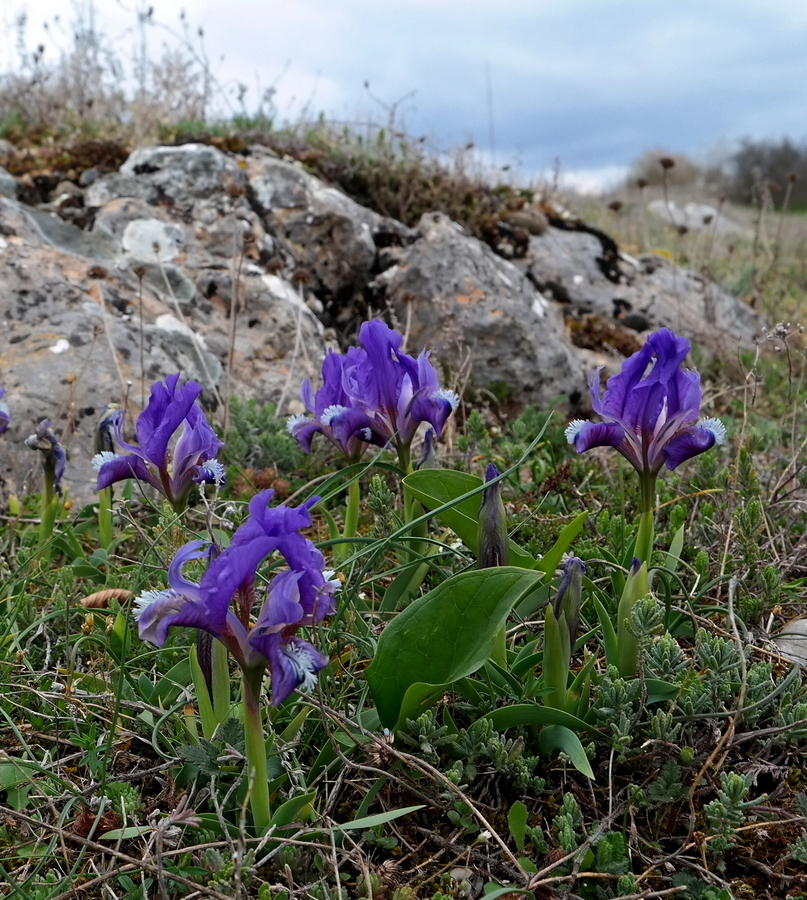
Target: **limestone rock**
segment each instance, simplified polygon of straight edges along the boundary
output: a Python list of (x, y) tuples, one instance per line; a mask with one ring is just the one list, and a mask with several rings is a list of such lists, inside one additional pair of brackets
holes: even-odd
[(563, 395), (577, 403), (586, 382), (583, 367), (566, 340), (563, 320), (557, 305), (546, 300), (514, 265), (498, 256), (485, 244), (467, 235), (462, 228), (442, 213), (426, 213), (417, 226), (419, 239), (406, 249), (399, 263), (381, 274), (373, 284), (394, 311), (401, 326), (409, 335), (409, 349), (428, 346), (458, 381), (471, 374), (473, 385), (514, 396), (518, 402), (548, 405)]
[(564, 306), (567, 315), (595, 314), (610, 322), (621, 323), (638, 332), (668, 327), (684, 335), (717, 355), (728, 358), (738, 345), (748, 347), (761, 335), (762, 321), (749, 306), (734, 298), (715, 284), (656, 255), (643, 256), (639, 261), (622, 256), (614, 266), (610, 258), (605, 261), (603, 244), (596, 234), (552, 227), (542, 237), (531, 237), (527, 257), (516, 262), (540, 291)]
[(376, 258), (376, 239), (383, 234), (385, 245), (400, 244), (412, 239), (412, 232), (400, 223), (385, 218), (359, 205), (342, 193), (309, 174), (299, 165), (278, 158), (272, 153), (255, 149), (247, 160), (246, 170), (253, 202), (262, 214), (267, 230), (277, 238), (282, 248), (294, 261), (297, 270), (305, 279), (306, 285), (326, 304), (335, 304), (336, 308), (347, 307), (350, 314), (353, 297), (362, 293), (370, 279)]

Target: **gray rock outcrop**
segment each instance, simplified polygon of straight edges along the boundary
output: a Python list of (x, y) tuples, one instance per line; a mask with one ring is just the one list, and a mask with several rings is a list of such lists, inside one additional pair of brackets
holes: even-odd
[[(408, 335), (408, 352), (430, 347), (449, 380), (506, 396), (516, 405), (579, 401), (591, 361), (614, 364), (641, 344), (641, 333), (664, 324), (729, 357), (737, 344), (750, 344), (762, 325), (752, 310), (710, 284), (655, 257), (634, 261), (620, 256), (604, 234), (563, 224), (526, 230), (509, 223), (526, 255), (511, 262), (440, 213), (426, 213), (415, 230), (368, 210), (290, 161), (257, 146), (240, 158), (203, 144), (136, 149), (118, 170), (55, 183), (46, 202), (33, 207), (14, 198), (34, 195), (16, 190), (26, 179), (7, 176), (0, 186), (0, 377), (12, 415), (0, 475), (18, 492), (39, 462), (21, 442), (48, 416), (73, 455), (66, 480), (73, 495), (85, 500), (93, 497), (93, 433), (102, 406), (111, 401), (126, 404), (134, 418), (150, 383), (177, 370), (205, 385), (204, 402), (219, 416), (227, 394), (280, 402), (283, 414), (301, 411), (298, 387), (305, 376), (316, 380), (327, 342), (335, 342), (334, 325), (349, 341), (367, 314), (384, 314)], [(593, 320), (612, 338), (591, 340)]]

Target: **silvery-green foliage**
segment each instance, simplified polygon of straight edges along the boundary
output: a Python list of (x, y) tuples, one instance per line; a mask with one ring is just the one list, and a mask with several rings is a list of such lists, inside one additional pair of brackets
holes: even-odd
[(767, 565), (760, 574), (759, 581), (761, 582), (767, 603), (772, 607), (781, 601), (782, 597), (782, 576), (780, 571), (775, 566)]
[(636, 639), (641, 652), (644, 653), (653, 641), (654, 636), (663, 630), (663, 615), (661, 607), (657, 599), (653, 595), (637, 600), (631, 611), (629, 629)]
[(787, 691), (781, 696), (774, 720), (774, 725), (784, 730), (775, 735), (772, 740), (774, 744), (797, 746), (807, 740), (807, 699), (803, 696), (797, 698), (792, 691)]
[(639, 680), (627, 681), (620, 676), (615, 666), (609, 666), (606, 675), (602, 677), (594, 701), (595, 714), (600, 724), (606, 725), (611, 730), (615, 746), (622, 758), (633, 742), (633, 734), (639, 713), (642, 686)]
[(788, 853), (789, 857), (803, 864), (807, 864), (807, 830), (803, 829), (800, 834), (793, 843), (789, 844)]
[(407, 719), (405, 732), (401, 732), (399, 736), (404, 743), (418, 748), (426, 760), (435, 766), (439, 761), (438, 748), (453, 743), (455, 739), (455, 735), (449, 733), (448, 727), (444, 725), (437, 725), (435, 709), (430, 709), (415, 720)]
[(655, 641), (648, 646), (645, 652), (645, 663), (646, 669), (661, 680), (670, 681), (676, 681), (679, 675), (688, 667), (689, 663), (674, 637), (668, 633), (664, 633)]
[(708, 553), (703, 548), (697, 552), (694, 563), (694, 569), (700, 577), (700, 581), (702, 582), (707, 579), (710, 563), (710, 558)]
[(374, 473), (371, 479), (367, 500), (368, 507), (373, 514), (373, 523), (370, 534), (374, 538), (384, 538), (393, 532), (400, 524), (399, 519), (395, 512), (395, 496), (389, 488), (385, 478), (380, 473)]
[(566, 793), (563, 798), (561, 810), (553, 820), (553, 830), (556, 834), (559, 846), (567, 853), (573, 852), (582, 841), (582, 837), (578, 830), (583, 820), (577, 801), (571, 793)]
[(736, 692), (732, 684), (740, 681), (740, 666), (737, 647), (734, 641), (710, 634), (703, 630), (699, 630), (696, 639), (696, 658), (700, 667), (703, 671), (702, 680), (711, 693), (716, 709), (719, 701), (724, 701)]
[(650, 732), (654, 740), (670, 743), (674, 743), (681, 729), (681, 724), (674, 722), (672, 713), (661, 709), (654, 711), (649, 717)]
[(539, 757), (524, 755), (524, 738), (507, 738), (494, 731), (491, 720), (480, 719), (461, 731), (456, 740), (456, 750), (466, 762), (466, 777), (468, 773), (468, 766), (474, 766), (474, 774), (478, 765), (485, 764), (491, 766), (500, 775), (523, 791), (530, 790), (537, 794), (544, 790), (545, 780), (534, 774), (539, 765)]
[(703, 811), (707, 833), (716, 836), (710, 843), (710, 850), (719, 856), (734, 845), (734, 838), (737, 828), (745, 822), (747, 809), (764, 801), (768, 795), (763, 795), (753, 800), (746, 800), (753, 780), (750, 774), (742, 775), (735, 773), (721, 772), (720, 777), (720, 785), (717, 798), (706, 805)]
[(708, 686), (701, 680), (693, 677), (685, 686), (677, 701), (677, 707), (681, 714), (688, 716), (692, 716), (714, 711), (714, 707), (712, 693)]
[[(762, 700), (774, 690), (775, 682), (772, 672), (772, 665), (768, 662), (757, 662), (748, 668), (745, 700), (744, 706), (749, 707)], [(762, 706), (743, 713), (741, 719), (745, 723), (752, 724), (764, 717), (774, 701), (770, 701)]]

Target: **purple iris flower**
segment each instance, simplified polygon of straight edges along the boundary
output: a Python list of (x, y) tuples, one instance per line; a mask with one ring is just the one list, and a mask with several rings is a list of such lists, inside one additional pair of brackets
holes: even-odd
[(685, 461), (723, 442), (726, 428), (717, 418), (699, 420), (702, 395), (699, 373), (683, 369), (682, 364), (690, 349), (690, 342), (665, 328), (651, 334), (643, 348), (625, 361), (620, 372), (608, 379), (604, 395), (600, 397), (599, 368), (592, 375), (590, 381), (592, 406), (604, 421), (598, 423), (575, 420), (566, 428), (566, 437), (579, 454), (599, 445), (615, 447), (642, 474), (655, 477), (664, 464), (672, 470)]
[(357, 356), (363, 360), (367, 357), (363, 350), (353, 348), (345, 355), (329, 351), (322, 363), (322, 387), (314, 394), (310, 379), (305, 379), (301, 389), (301, 397), (308, 410), (313, 413), (313, 418), (303, 415), (291, 416), (288, 421), (288, 430), (306, 452), (310, 454), (312, 438), (319, 432), (332, 442), (343, 452), (350, 462), (357, 462), (366, 450), (372, 436), (367, 433), (347, 436), (335, 433), (330, 423), (337, 414), (353, 407), (355, 402), (348, 394), (343, 384), (343, 377), (346, 364), (355, 365)]
[[(179, 373), (152, 385), (149, 402), (137, 420), (135, 428), (140, 447), (127, 444), (122, 433), (124, 410), (111, 410), (98, 427), (108, 432), (113, 428), (118, 443), (127, 453), (122, 456), (106, 451), (97, 454), (92, 461), (98, 470), (97, 489), (101, 490), (116, 482), (132, 478), (147, 482), (161, 492), (177, 510), (184, 509), (193, 483), (222, 483), (224, 476), (223, 466), (214, 458), (223, 444), (208, 423), (197, 401), (203, 387), (192, 380), (179, 386)], [(181, 431), (172, 451), (169, 446), (181, 425)]]
[(8, 427), (10, 420), (10, 413), (7, 405), (2, 398), (5, 396), (5, 388), (0, 386), (0, 434), (2, 434)]
[[(327, 665), (327, 657), (295, 633), (302, 626), (313, 625), (334, 612), (337, 581), (329, 579), (321, 552), (299, 532), (311, 525), (310, 506), (319, 500), (316, 496), (298, 508), (267, 506), (275, 491), (269, 490), (257, 494), (250, 503), (250, 517), (235, 531), (230, 546), (213, 559), (198, 584), (185, 578), (182, 571), (187, 562), (209, 557), (209, 544), (194, 540), (179, 550), (168, 569), (168, 589), (143, 593), (135, 602), (140, 637), (160, 647), (164, 645), (170, 627), (181, 626), (200, 628), (222, 641), (245, 672), (263, 671), (268, 665), (272, 679), (272, 705), (279, 705), (299, 686), (310, 690), (317, 672)], [(265, 602), (253, 624), (250, 610), (255, 596), (255, 578), (260, 564), (275, 551), (280, 551), (290, 569), (272, 577)]]
[(329, 354), (323, 365), (323, 386), (312, 401), (310, 384), (303, 387), (303, 398), (316, 420), (301, 415), (289, 419), (289, 431), (308, 449), (314, 433), (320, 431), (337, 443), (350, 457), (350, 447), (370, 443), (383, 447), (394, 445), (400, 457), (408, 459), (410, 445), (420, 424), (427, 421), (439, 438), (448, 417), (459, 403), (455, 392), (440, 389), (436, 370), (429, 361), (429, 351), (424, 351), (416, 358), (401, 352), (402, 336), (379, 320), (363, 323), (359, 337), (362, 347), (352, 349), (345, 355)]

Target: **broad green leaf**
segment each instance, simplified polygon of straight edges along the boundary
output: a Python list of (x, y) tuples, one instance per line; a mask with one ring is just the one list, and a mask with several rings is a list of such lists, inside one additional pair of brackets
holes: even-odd
[(525, 804), (520, 801), (515, 801), (508, 812), (508, 826), (519, 853), (523, 853), (525, 846), (525, 840), (528, 817), (528, 810)]
[(681, 525), (675, 534), (672, 541), (663, 567), (673, 574), (676, 571), (681, 561), (681, 557), (684, 541), (684, 525)]
[(312, 707), (303, 707), (300, 711), (279, 736), (280, 741), (287, 743), (292, 742), (300, 732), (308, 716), (311, 711)]
[(300, 795), (292, 798), (286, 801), (277, 808), (274, 812), (271, 819), (270, 826), (285, 826), (290, 824), (303, 818), (307, 818), (311, 808), (311, 805), (317, 796), (317, 791)]
[[(365, 674), (376, 705), (381, 725), (396, 728), (405, 718), (404, 701), (410, 688), (417, 685), (445, 686), (478, 670), (490, 656), (496, 633), (503, 627), (512, 608), (524, 595), (538, 586), (543, 576), (514, 566), (464, 572), (451, 578), (396, 616), (381, 634), (374, 659)], [(415, 690), (420, 705), (426, 700), (425, 690), (419, 687)]]
[(360, 818), (344, 824), (339, 824), (335, 826), (342, 831), (370, 828), (381, 825), (398, 818), (424, 808), (422, 804), (384, 812)]
[[(405, 488), (430, 511), (436, 512), (440, 519), (458, 535), (473, 553), (477, 553), (478, 527), (478, 518), (484, 482), (477, 476), (453, 470), (421, 469), (406, 476), (403, 482)], [(509, 561), (511, 566), (530, 569), (535, 569), (538, 565), (535, 559), (510, 540), (509, 547)]]
[(156, 829), (152, 826), (144, 825), (142, 826), (130, 826), (123, 828), (117, 828), (106, 832), (99, 836), (100, 840), (108, 841), (119, 840), (127, 840), (153, 833)]
[(538, 750), (543, 753), (548, 753), (554, 750), (559, 750), (565, 753), (570, 759), (575, 768), (590, 779), (594, 780), (594, 775), (582, 744), (577, 734), (569, 728), (562, 725), (549, 725), (541, 731), (538, 741)]
[(407, 719), (416, 719), (424, 712), (433, 706), (451, 686), (451, 682), (436, 684), (417, 682), (407, 688), (401, 703), (397, 721), (393, 730), (397, 730), (406, 724)]
[(573, 715), (564, 711), (534, 704), (517, 704), (494, 710), (482, 717), (491, 721), (495, 730), (499, 732), (511, 727), (536, 724), (564, 726), (571, 730), (596, 733), (598, 729)]
[(682, 689), (680, 685), (676, 685), (659, 679), (651, 678), (645, 678), (645, 685), (647, 695), (646, 702), (649, 703), (668, 701), (674, 698), (680, 693)]
[(511, 886), (502, 887), (494, 883), (490, 883), (485, 885), (485, 892), (482, 896), (482, 900), (496, 900), (496, 898), (511, 894), (523, 894), (527, 897), (535, 899), (532, 891)]

